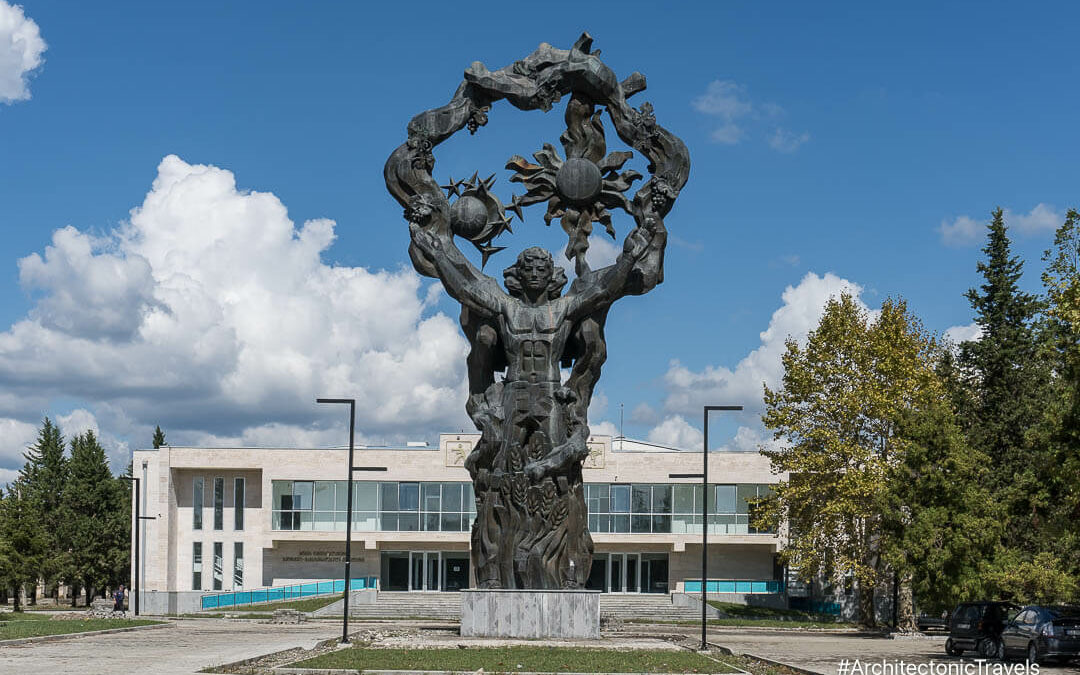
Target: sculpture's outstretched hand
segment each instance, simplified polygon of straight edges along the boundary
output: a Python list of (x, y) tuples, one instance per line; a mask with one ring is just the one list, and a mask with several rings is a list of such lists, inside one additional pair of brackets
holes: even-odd
[(655, 234), (655, 221), (651, 218), (647, 218), (643, 226), (635, 228), (628, 234), (624, 243), (624, 254), (634, 261), (641, 259), (647, 252)]
[(434, 235), (424, 230), (415, 223), (410, 223), (409, 227), (412, 240), (423, 253), (429, 257), (433, 257), (442, 252), (442, 242)]

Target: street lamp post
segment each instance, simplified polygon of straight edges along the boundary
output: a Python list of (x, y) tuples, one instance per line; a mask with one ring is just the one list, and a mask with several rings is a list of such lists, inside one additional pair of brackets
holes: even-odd
[(701, 634), (701, 650), (707, 650), (707, 572), (708, 550), (707, 546), (708, 538), (708, 443), (709, 413), (713, 411), (741, 411), (743, 406), (704, 406), (703, 415), (703, 470), (701, 474), (679, 473), (668, 474), (670, 478), (701, 478), (703, 490), (702, 547), (702, 565), (701, 582), (702, 594), (701, 603), (702, 611)]
[(316, 403), (348, 404), (350, 408), (349, 445), (347, 480), (347, 504), (346, 537), (344, 572), (343, 627), (341, 643), (345, 644), (349, 643), (348, 632), (350, 590), (351, 584), (351, 539), (353, 504), (353, 472), (358, 471), (386, 471), (386, 467), (353, 467), (354, 451), (355, 411), (355, 399), (342, 399), (318, 398)]
[(132, 524), (134, 555), (134, 571), (132, 577), (130, 589), (134, 599), (133, 606), (133, 615), (138, 616), (140, 612), (139, 585), (140, 569), (140, 551), (139, 520), (153, 520), (157, 517), (140, 515), (140, 478), (133, 476), (119, 476), (122, 480), (133, 481), (134, 516)]

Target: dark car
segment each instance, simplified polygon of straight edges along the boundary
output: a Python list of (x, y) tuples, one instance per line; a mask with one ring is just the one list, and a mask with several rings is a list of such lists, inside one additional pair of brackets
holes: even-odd
[(920, 613), (916, 619), (917, 628), (921, 631), (938, 630), (948, 631), (949, 627), (948, 612), (943, 612), (938, 615), (924, 613)]
[(1019, 611), (1019, 606), (1006, 602), (994, 602), (986, 601), (961, 603), (954, 611), (949, 621), (949, 635), (944, 648), (949, 655), (958, 656), (965, 651), (973, 651), (983, 658), (1001, 657), (1001, 634), (1009, 618)]
[(1051, 660), (1064, 661), (1080, 657), (1080, 606), (1039, 606), (1033, 605), (1024, 607), (1007, 622), (1002, 633), (1004, 657), (1013, 656), (1025, 658), (1033, 664)]

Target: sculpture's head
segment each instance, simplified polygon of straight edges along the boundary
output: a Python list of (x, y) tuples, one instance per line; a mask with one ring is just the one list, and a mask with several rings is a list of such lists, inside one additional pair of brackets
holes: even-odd
[(530, 247), (520, 253), (515, 264), (504, 270), (504, 283), (511, 296), (521, 298), (527, 295), (534, 297), (545, 297), (551, 299), (559, 297), (568, 280), (565, 271), (560, 267), (554, 265), (551, 254), (545, 249), (538, 247)]

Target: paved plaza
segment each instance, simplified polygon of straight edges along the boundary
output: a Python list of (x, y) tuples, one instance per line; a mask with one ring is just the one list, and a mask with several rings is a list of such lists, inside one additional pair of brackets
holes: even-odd
[(167, 628), (100, 635), (21, 645), (0, 647), (0, 672), (24, 675), (135, 675), (191, 675), (208, 666), (234, 662), (272, 652), (297, 647), (312, 648), (320, 641), (340, 635), (340, 623), (312, 622), (295, 625), (280, 625), (220, 619), (172, 620), (173, 626)]
[[(191, 675), (209, 666), (238, 661), (292, 648), (312, 649), (318, 642), (339, 636), (340, 623), (317, 621), (296, 625), (273, 625), (259, 622), (218, 619), (184, 619), (172, 621), (169, 628), (90, 636), (53, 641), (0, 647), (0, 673), (18, 673), (22, 675), (126, 675), (140, 672), (167, 675)], [(739, 654), (747, 654), (778, 661), (825, 675), (842, 675), (840, 661), (848, 660), (847, 675), (901, 675), (895, 671), (859, 671), (853, 664), (857, 660), (865, 666), (883, 663), (957, 663), (961, 660), (944, 654), (944, 636), (916, 639), (891, 639), (855, 634), (829, 634), (810, 631), (724, 628), (709, 630), (709, 641)], [(689, 639), (699, 635), (693, 627), (665, 625), (637, 625), (625, 631), (634, 635), (606, 636), (601, 641), (573, 641), (576, 646), (603, 646), (619, 648), (673, 648), (672, 640), (680, 633)], [(404, 637), (387, 637), (383, 646), (427, 646), (506, 644), (523, 641), (462, 639), (449, 626)], [(1080, 666), (1044, 667), (1039, 671), (1054, 675), (1080, 673)], [(405, 621), (379, 625), (379, 629), (410, 629), (409, 622)], [(358, 622), (355, 627), (358, 631), (366, 626)]]

